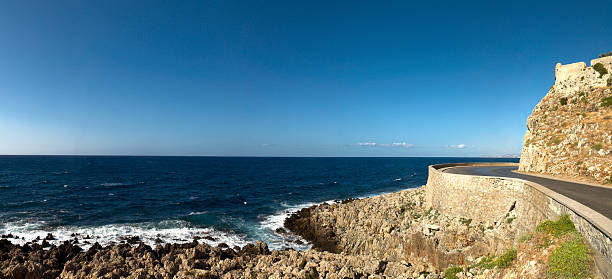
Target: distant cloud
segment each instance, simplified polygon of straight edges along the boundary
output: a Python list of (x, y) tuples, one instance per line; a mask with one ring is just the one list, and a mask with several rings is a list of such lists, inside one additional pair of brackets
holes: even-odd
[(450, 148), (459, 149), (463, 149), (467, 147), (465, 144), (459, 144), (457, 145), (451, 145)]
[(391, 144), (392, 146), (401, 147), (407, 147), (407, 148), (415, 146), (413, 145), (415, 144), (411, 144), (404, 142), (396, 142)]
[(395, 142), (390, 144), (388, 143), (365, 142), (364, 142), (362, 142), (358, 143), (359, 146), (378, 147), (403, 147), (407, 148), (414, 147), (414, 144), (410, 144), (405, 142)]
[(278, 144), (270, 143), (265, 143), (260, 145), (263, 147), (268, 147), (275, 146)]
[(377, 143), (373, 142), (363, 142), (358, 144), (361, 146), (377, 146)]

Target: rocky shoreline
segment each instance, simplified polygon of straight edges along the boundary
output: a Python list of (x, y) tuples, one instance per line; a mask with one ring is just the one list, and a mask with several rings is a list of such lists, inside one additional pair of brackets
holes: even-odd
[(51, 245), (47, 242), (16, 245), (5, 239), (0, 240), (0, 278), (332, 278), (445, 278), (444, 272), (458, 266), (464, 267), (457, 278), (539, 278), (545, 270), (544, 261), (528, 260), (548, 253), (548, 248), (518, 250), (516, 266), (502, 269), (481, 270), (475, 265), (486, 256), (503, 254), (512, 247), (516, 238), (512, 220), (518, 217), (511, 207), (504, 218), (477, 223), (466, 217), (450, 217), (427, 206), (424, 196), (426, 192), (423, 187), (364, 199), (353, 199), (330, 204), (325, 203), (299, 210), (286, 219), (284, 229), (279, 229), (277, 233), (295, 233), (310, 242), (314, 248), (306, 251), (284, 250), (270, 251), (264, 242), (231, 248), (223, 244), (214, 247), (194, 239), (191, 243), (158, 245), (154, 248), (144, 244), (137, 237), (127, 238), (126, 243), (103, 246), (96, 243), (88, 251), (83, 251), (76, 243), (67, 241), (59, 245)]

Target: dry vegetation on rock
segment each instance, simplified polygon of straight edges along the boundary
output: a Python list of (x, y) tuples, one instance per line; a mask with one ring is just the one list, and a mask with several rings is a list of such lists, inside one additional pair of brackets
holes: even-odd
[[(527, 123), (528, 130), (525, 136), (523, 150), (520, 163), (520, 170), (530, 172), (536, 172), (556, 175), (603, 184), (612, 182), (612, 87), (612, 57), (606, 56), (592, 67), (579, 67), (574, 64), (557, 67), (557, 80), (548, 93), (536, 106), (533, 112), (529, 117)], [(560, 67), (574, 67), (566, 72), (561, 72)]]

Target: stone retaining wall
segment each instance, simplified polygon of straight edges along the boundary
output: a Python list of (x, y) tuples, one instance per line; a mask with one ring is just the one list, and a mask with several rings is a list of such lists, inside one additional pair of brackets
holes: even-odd
[(443, 172), (444, 168), (457, 166), (480, 165), (490, 164), (442, 164), (430, 166), (426, 190), (426, 204), (450, 216), (460, 216), (487, 223), (505, 221), (506, 214), (512, 209), (517, 213), (516, 226), (515, 243), (522, 234), (532, 232), (539, 223), (548, 219), (554, 220), (563, 214), (568, 214), (576, 227), (590, 244), (596, 252), (596, 261), (599, 268), (610, 277), (612, 272), (612, 221), (600, 214), (581, 204), (548, 189), (538, 184), (519, 179), (455, 174)]

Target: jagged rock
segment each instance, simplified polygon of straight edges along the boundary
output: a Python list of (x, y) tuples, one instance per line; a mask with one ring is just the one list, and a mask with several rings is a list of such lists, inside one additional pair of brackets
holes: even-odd
[(542, 173), (599, 183), (612, 183), (612, 105), (603, 105), (606, 98), (612, 98), (612, 56), (591, 60), (591, 65), (601, 63), (603, 67), (607, 68), (608, 74), (601, 75), (592, 66), (588, 67), (582, 62), (566, 65), (557, 64), (555, 71), (555, 82), (546, 95), (536, 106), (527, 120), (527, 127), (519, 167), (519, 171)]
[(270, 254), (269, 247), (268, 249), (268, 245), (261, 241), (257, 241), (254, 245), (252, 244), (248, 244), (240, 250), (239, 255), (246, 255), (252, 257), (259, 255), (266, 255)]
[[(296, 234), (301, 236), (312, 243), (314, 249), (336, 253), (341, 250), (338, 244), (339, 241), (335, 234), (333, 217), (325, 219), (318, 219), (313, 211), (328, 207), (328, 204), (322, 204), (320, 205), (301, 209), (287, 218), (284, 222), (284, 226)], [(340, 203), (342, 204), (349, 204), (348, 203)]]
[(438, 231), (440, 230), (440, 226), (436, 225), (425, 224), (424, 226), (423, 224), (423, 234), (430, 236), (434, 234), (433, 231)]
[(136, 244), (140, 242), (140, 237), (138, 236), (133, 236), (126, 238), (126, 242), (129, 244)]
[[(424, 207), (424, 189), (416, 189), (366, 199), (334, 204), (323, 204), (302, 210), (288, 218), (289, 229), (298, 228), (297, 234), (310, 234), (321, 246), (334, 249), (340, 253), (312, 249), (305, 251), (286, 250), (280, 251), (270, 251), (267, 245), (261, 241), (232, 249), (222, 244), (216, 247), (195, 240), (187, 243), (158, 245), (153, 249), (138, 240), (138, 245), (114, 244), (104, 247), (96, 242), (86, 252), (69, 241), (46, 248), (39, 244), (15, 245), (6, 239), (0, 239), (0, 278), (157, 278), (300, 278), (317, 277), (323, 279), (364, 278), (440, 278), (439, 273), (453, 265), (468, 265), (493, 251), (492, 244), (505, 237), (511, 226), (501, 224), (485, 232), (477, 227), (483, 224), (472, 223), (468, 227), (459, 217), (451, 217)], [(502, 273), (485, 273), (482, 278), (502, 278)], [(430, 236), (424, 235), (423, 230), (436, 233)], [(525, 264), (530, 269), (534, 269), (533, 265)], [(42, 244), (50, 245), (45, 239)]]

